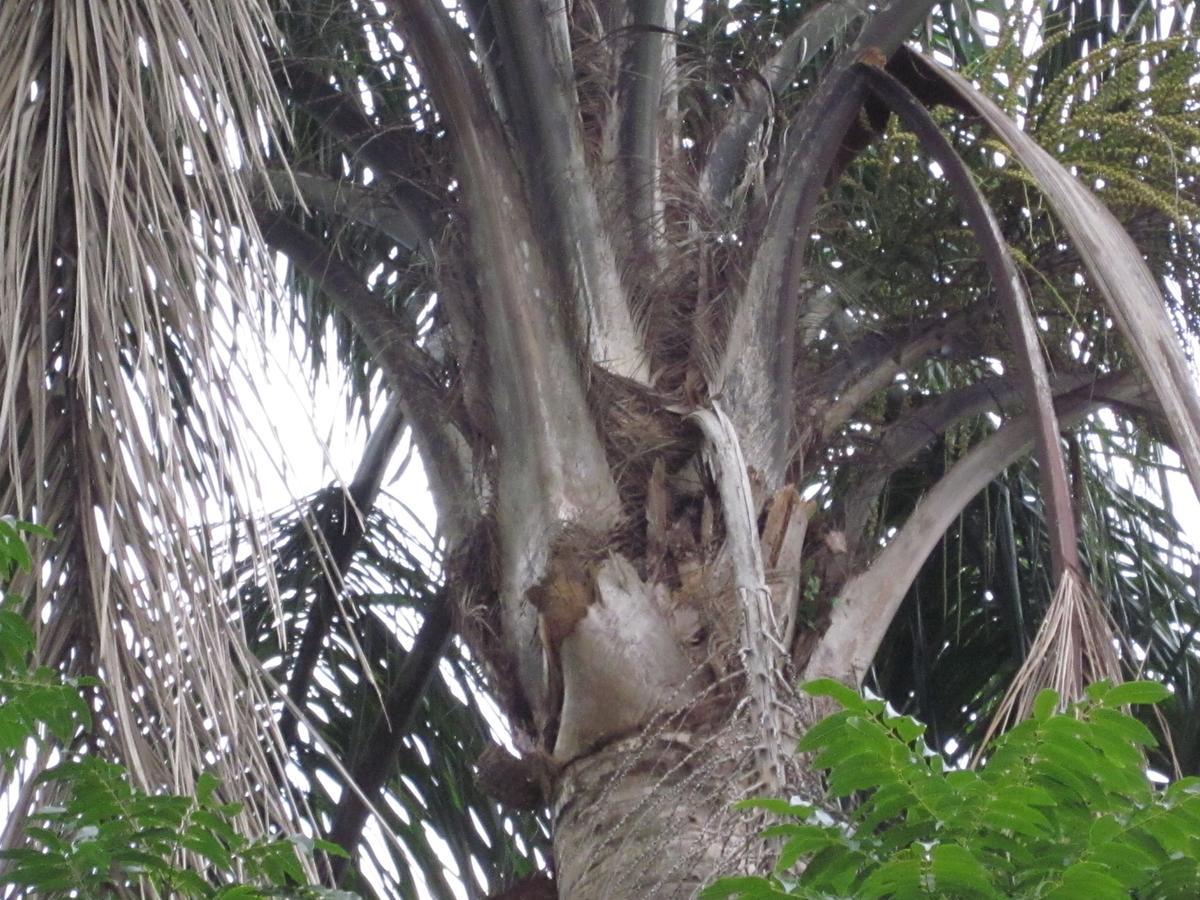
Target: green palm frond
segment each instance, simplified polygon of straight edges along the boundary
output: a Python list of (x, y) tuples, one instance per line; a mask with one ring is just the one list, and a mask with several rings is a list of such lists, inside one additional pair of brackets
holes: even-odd
[(269, 597), (251, 568), (243, 570), (241, 598), (249, 644), (276, 680), (291, 685), (304, 642), (302, 638), (329, 587), (327, 571), (341, 585), (336, 610), (300, 704), (304, 720), (290, 734), (291, 783), (318, 820), (333, 828), (350, 789), (344, 777), (370, 769), (373, 759), (392, 758), (385, 778), (369, 798), (382, 818), (371, 817), (360, 854), (343, 886), (368, 894), (406, 896), (423, 889), (439, 899), (457, 896), (450, 885), (458, 880), (481, 892), (493, 891), (541, 866), (547, 852), (545, 823), (534, 815), (502, 808), (477, 787), (473, 766), (481, 754), (501, 737), (502, 722), (488, 700), (482, 671), (461, 643), (450, 641), (408, 724), (389, 729), (382, 708), (393, 694), (406, 691), (406, 664), (425, 624), (447, 601), (437, 583), (440, 561), (431, 537), (400, 501), (384, 495), (366, 515), (361, 538), (340, 578), (333, 569), (332, 550), (323, 555), (316, 548), (336, 543), (358, 515), (342, 488), (333, 486), (272, 517), (268, 534), (275, 552), (282, 618), (277, 618)]
[[(446, 224), (447, 188), (453, 179), (444, 150), (429, 128), (434, 116), (426, 90), (411, 78), (395, 29), (365, 6), (354, 12), (328, 0), (308, 0), (289, 4), (277, 14), (284, 45), (273, 66), (291, 131), (285, 154), (298, 176), (284, 199), (308, 233), (338, 252), (403, 319), (415, 324), (430, 300), (430, 247), (439, 244)], [(306, 336), (305, 344), (314, 376), (332, 359), (348, 375), (354, 404), (368, 413), (378, 365), (360, 335), (308, 278), (293, 279), (294, 300), (272, 311)], [(380, 208), (405, 218), (412, 234), (402, 241), (393, 229), (379, 229), (377, 220), (363, 221), (340, 200), (354, 190), (366, 192)], [(333, 347), (326, 347), (332, 325)], [(427, 328), (440, 323), (421, 320)]]

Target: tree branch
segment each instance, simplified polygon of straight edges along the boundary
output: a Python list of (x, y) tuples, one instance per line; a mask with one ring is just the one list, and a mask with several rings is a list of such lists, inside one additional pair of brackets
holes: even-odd
[(668, 0), (637, 0), (628, 4), (631, 19), (629, 43), (618, 78), (616, 108), (622, 112), (617, 123), (616, 158), (624, 199), (621, 209), (629, 227), (634, 251), (645, 261), (655, 260), (660, 225), (659, 206), (659, 122), (664, 79), (664, 46), (670, 25)]
[(1017, 378), (1026, 410), (1036, 417), (1036, 454), (1050, 540), (1052, 577), (1057, 585), (1069, 570), (1082, 574), (1066, 461), (1062, 449), (1046, 364), (1042, 354), (1025, 287), (995, 217), (960, 156), (916, 97), (898, 80), (875, 65), (861, 65), (871, 87), (916, 135), (920, 142), (942, 168), (979, 243), (1016, 352)]
[(375, 354), (383, 367), (404, 391), (421, 393), (441, 391), (436, 365), (416, 344), (407, 324), (387, 308), (383, 299), (373, 294), (354, 270), (332, 250), (281, 214), (261, 211), (257, 217), (263, 237), (272, 248), (285, 254), (299, 270), (312, 279), (326, 294), (336, 307), (356, 328)]
[[(451, 634), (452, 622), (451, 603), (442, 593), (428, 612), (409, 652), (399, 670), (380, 717), (351, 769), (351, 776), (364, 797), (374, 802), (395, 767), (401, 741), (410, 729), (412, 720), (422, 700), (425, 690), (437, 667)], [(368, 807), (357, 792), (346, 789), (335, 811), (327, 838), (353, 855), (368, 815)], [(349, 859), (339, 857), (333, 860), (334, 877), (339, 882), (347, 870)]]
[(865, 82), (854, 62), (862, 55), (890, 57), (927, 13), (935, 0), (896, 0), (869, 20), (855, 45), (842, 55), (792, 126), (793, 138), (786, 143), (779, 171), (771, 186), (771, 203), (761, 241), (753, 259), (715, 381), (716, 392), (722, 397), (740, 434), (749, 436), (745, 448), (748, 462), (761, 474), (768, 490), (780, 486), (793, 449), (792, 432), (794, 424), (793, 369), (805, 250), (816, 205), (865, 98)]
[(868, 0), (828, 0), (807, 14), (755, 76), (746, 80), (710, 144), (700, 178), (700, 190), (710, 205), (721, 206), (728, 202), (738, 173), (745, 159), (747, 147), (769, 110), (774, 98), (785, 90), (798, 73), (820, 50), (867, 13)]
[(547, 222), (546, 234), (557, 245), (555, 254), (564, 283), (570, 286), (575, 331), (586, 339), (591, 360), (617, 374), (645, 383), (648, 378), (648, 369), (627, 296), (619, 276), (613, 246), (601, 218), (599, 205), (587, 168), (579, 122), (566, 7), (560, 0), (529, 0), (519, 3), (497, 3), (490, 7), (506, 77), (508, 109), (514, 110), (513, 132), (527, 172), (537, 173), (538, 184), (531, 194), (535, 206)]
[(931, 85), (951, 95), (950, 102), (983, 118), (994, 134), (1005, 143), (1034, 179), (1080, 252), (1089, 275), (1105, 300), (1115, 322), (1153, 385), (1195, 490), (1200, 491), (1200, 398), (1159, 287), (1136, 246), (1109, 210), (1097, 198), (990, 100), (964, 78), (915, 53), (907, 52), (904, 59), (910, 64), (915, 94)]
[[(585, 521), (600, 531), (617, 522), (619, 499), (586, 400), (579, 362), (584, 353), (570, 341), (554, 299), (560, 292), (549, 272), (545, 242), (534, 229), (530, 209), (501, 126), (470, 59), (464, 36), (440, 0), (390, 0), (397, 22), (454, 139), (457, 164), (482, 295), (489, 299), (482, 307), (494, 415), (506, 424), (494, 435), (499, 465), (496, 488), (505, 615), (528, 622), (531, 611), (523, 596), (540, 575), (547, 559), (552, 536), (562, 524)], [(540, 649), (528, 641), (521, 660), (526, 687), (534, 697), (541, 694)]]
[(818, 433), (821, 440), (826, 441), (835, 434), (866, 401), (893, 382), (897, 375), (908, 370), (916, 363), (950, 344), (978, 314), (978, 310), (967, 310), (943, 319), (937, 319), (921, 328), (914, 334), (898, 342), (871, 335), (848, 349), (849, 364), (825, 377), (815, 399), (819, 402), (822, 397), (834, 398), (821, 414)]
[[(1019, 399), (1019, 392), (1008, 378), (994, 377), (939, 396), (896, 421), (885, 430), (868, 458), (855, 468), (864, 473), (858, 482), (849, 489), (841, 505), (845, 512), (843, 520), (849, 551), (852, 555), (862, 542), (862, 535), (870, 510), (892, 474), (912, 461), (920, 451), (954, 422), (992, 410), (1005, 414), (1012, 412)], [(1099, 399), (1106, 399), (1103, 381), (1086, 374), (1073, 374), (1057, 378), (1052, 386), (1055, 397), (1069, 394), (1087, 385), (1094, 385)]]
[(354, 96), (337, 89), (325, 78), (297, 60), (275, 57), (276, 83), (281, 92), (306, 110), (313, 119), (338, 138), (352, 158), (364, 162), (415, 212), (419, 212), (421, 218), (428, 218), (428, 198), (414, 187), (410, 175), (414, 168), (412, 141), (414, 133), (412, 126), (399, 123), (373, 123), (367, 117)]
[[(352, 560), (365, 535), (366, 520), (377, 500), (386, 466), (391, 458), (403, 432), (404, 420), (402, 405), (394, 394), (389, 400), (382, 417), (370, 436), (355, 474), (344, 496), (339, 515), (333, 515), (321, 524), (321, 534), (317, 536), (316, 549), (328, 558), (328, 570), (320, 581), (297, 652), (287, 688), (288, 696), (296, 707), (303, 708), (309, 685), (333, 617), (338, 607), (340, 593)], [(278, 725), (285, 745), (292, 746), (296, 739), (297, 721), (291, 706), (285, 705)]]
[(311, 205), (326, 214), (352, 220), (377, 230), (411, 253), (430, 241), (432, 227), (424, 211), (405, 203), (398, 192), (382, 192), (348, 181), (305, 172), (287, 172), (272, 168), (266, 173), (267, 182), (278, 196), (301, 205)]

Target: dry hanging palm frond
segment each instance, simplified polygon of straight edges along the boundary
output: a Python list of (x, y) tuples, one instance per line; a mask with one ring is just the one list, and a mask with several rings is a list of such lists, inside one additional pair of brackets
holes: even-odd
[(1058, 692), (1061, 707), (1081, 699), (1087, 685), (1100, 680), (1114, 683), (1120, 680), (1121, 670), (1115, 647), (1115, 635), (1113, 625), (1105, 609), (1080, 575), (1074, 569), (1068, 569), (1061, 579), (1027, 656), (998, 707), (973, 757), (972, 765), (978, 763), (992, 738), (1028, 716), (1039, 693), (1048, 688)]
[(238, 520), (252, 473), (238, 461), (236, 436), (247, 431), (236, 344), (253, 343), (246, 307), (276, 288), (270, 259), (256, 255), (257, 236), (237, 230), (255, 222), (242, 176), (263, 166), (279, 110), (261, 41), (272, 32), (270, 8), (263, 0), (44, 0), (0, 4), (0, 276), (0, 509), (45, 524), (56, 536), (40, 547), (40, 577), (25, 589), (28, 617), (38, 625), (41, 661), (65, 671), (100, 675), (92, 748), (123, 761), (141, 787), (190, 792), (203, 768), (218, 774), (232, 798), (249, 799), (241, 826), (252, 835), (295, 820), (295, 811), (271, 786), (282, 766), (276, 742), (267, 739), (272, 709), (231, 608), (217, 582), (204, 522)]

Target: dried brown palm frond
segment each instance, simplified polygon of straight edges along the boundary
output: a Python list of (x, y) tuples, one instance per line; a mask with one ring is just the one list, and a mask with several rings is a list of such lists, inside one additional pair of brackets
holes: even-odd
[(1083, 698), (1086, 686), (1101, 679), (1114, 683), (1121, 681), (1121, 669), (1116, 650), (1114, 626), (1107, 613), (1085, 581), (1075, 570), (1068, 569), (1061, 578), (1027, 656), (1001, 701), (973, 757), (972, 765), (980, 760), (992, 737), (1029, 716), (1039, 693), (1047, 688), (1056, 691), (1062, 707)]
[(295, 820), (295, 811), (271, 786), (282, 763), (269, 735), (270, 701), (217, 579), (204, 523), (239, 518), (251, 472), (237, 459), (237, 436), (247, 429), (234, 349), (248, 337), (247, 302), (274, 289), (271, 260), (254, 255), (257, 239), (243, 174), (263, 167), (278, 106), (261, 43), (272, 27), (269, 6), (261, 0), (47, 1), (0, 6), (0, 258), (0, 508), (50, 527), (55, 536), (40, 547), (40, 577), (26, 589), (28, 616), (38, 624), (42, 661), (67, 671), (99, 675), (104, 684), (94, 701), (98, 719), (91, 746), (124, 762), (141, 786), (188, 792), (204, 768), (221, 777), (231, 797), (248, 801), (242, 825), (250, 835)]

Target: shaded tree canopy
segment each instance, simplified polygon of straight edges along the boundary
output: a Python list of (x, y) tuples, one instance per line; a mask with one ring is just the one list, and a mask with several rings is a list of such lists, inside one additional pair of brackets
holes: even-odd
[[(238, 824), (250, 834), (307, 827), (358, 852), (307, 874), (379, 895), (495, 893), (538, 870), (552, 870), (563, 896), (686, 895), (747, 848), (755, 829), (727, 811), (746, 792), (816, 789), (786, 749), (815, 713), (793, 694), (797, 679), (819, 675), (869, 687), (926, 723), (932, 746), (954, 760), (1024, 713), (1042, 686), (1074, 699), (1092, 677), (1140, 674), (1169, 684), (1159, 769), (1196, 772), (1197, 559), (1175, 507), (1200, 478), (1200, 408), (1190, 356), (1199, 327), (1196, 4), (1163, 0), (757, 0), (668, 3), (664, 0), (30, 1), (0, 6), (0, 288), (4, 509), (51, 528), (23, 605), (46, 665), (102, 680), (92, 699), (100, 725), (74, 749), (120, 759), (140, 786), (187, 793), (210, 768), (245, 807)], [(253, 516), (254, 369), (272, 334), (300, 335), (312, 370), (347, 374), (347, 409), (372, 429), (354, 477), (271, 517)], [(418, 523), (384, 487), (400, 456), (419, 458), (438, 516)], [(16, 815), (52, 799), (34, 780), (44, 754), (13, 776)], [(494, 702), (514, 733), (507, 750), (496, 744)]]

